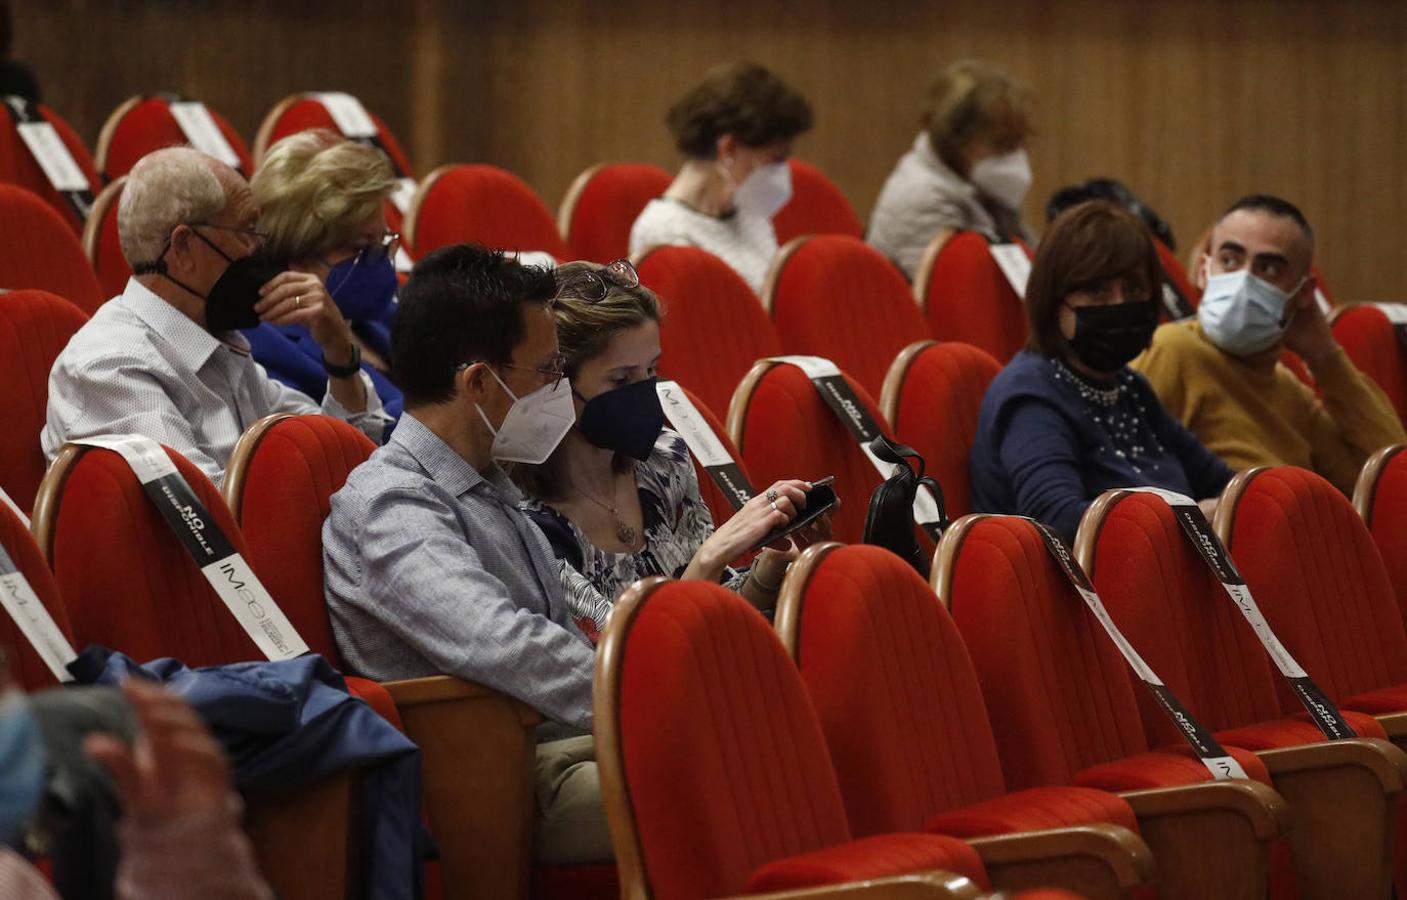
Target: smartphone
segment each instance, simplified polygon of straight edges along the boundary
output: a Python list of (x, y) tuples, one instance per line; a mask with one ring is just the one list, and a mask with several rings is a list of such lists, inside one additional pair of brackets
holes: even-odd
[(753, 546), (751, 550), (756, 551), (810, 525), (838, 504), (838, 497), (833, 487), (835, 476), (831, 475), (811, 482), (812, 488), (807, 495), (806, 502), (795, 518), (785, 525), (775, 529)]

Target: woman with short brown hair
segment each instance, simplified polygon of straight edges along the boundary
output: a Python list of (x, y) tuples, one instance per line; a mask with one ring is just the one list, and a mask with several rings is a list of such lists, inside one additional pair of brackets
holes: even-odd
[(1052, 526), (1072, 540), (1085, 508), (1105, 489), (1154, 485), (1199, 499), (1216, 497), (1233, 472), (1166, 412), (1146, 380), (1126, 365), (1147, 347), (1158, 321), (1157, 298), (1164, 278), (1148, 229), (1135, 215), (1106, 201), (1091, 201), (1069, 209), (1055, 220), (1036, 256), (1026, 292), (1030, 342), (994, 380), (982, 402), (970, 466), (974, 505), (979, 511), (1027, 515)]

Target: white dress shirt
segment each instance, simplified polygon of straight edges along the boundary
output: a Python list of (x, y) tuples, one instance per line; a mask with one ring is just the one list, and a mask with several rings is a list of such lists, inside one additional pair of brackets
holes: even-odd
[(309, 397), (270, 378), (250, 356), (248, 342), (237, 331), (214, 336), (133, 278), (120, 296), (104, 304), (73, 337), (56, 360), (49, 377), (47, 421), (39, 439), (50, 463), (66, 441), (105, 434), (132, 433), (143, 435), (181, 452), (219, 485), (230, 454), (244, 430), (260, 418), (278, 411), (295, 414), (323, 413), (349, 422), (378, 443), (389, 420), (368, 376), (360, 374), (368, 397), (364, 412), (350, 413), (327, 391), (321, 407)]

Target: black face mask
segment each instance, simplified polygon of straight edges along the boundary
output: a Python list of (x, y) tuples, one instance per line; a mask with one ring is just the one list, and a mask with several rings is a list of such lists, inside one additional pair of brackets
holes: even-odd
[(602, 393), (586, 401), (577, 426), (584, 438), (595, 446), (611, 450), (642, 461), (648, 459), (665, 423), (665, 416), (656, 391), (657, 378), (652, 378)]
[(1112, 372), (1122, 367), (1147, 348), (1158, 323), (1158, 310), (1152, 299), (1109, 305), (1072, 308), (1076, 318), (1075, 332), (1069, 343), (1077, 358), (1085, 365), (1098, 372)]
[(260, 252), (237, 259), (232, 259), (214, 243), (192, 227), (192, 232), (215, 252), (228, 261), (229, 265), (212, 286), (207, 294), (202, 294), (168, 274), (164, 260), (165, 250), (157, 261), (134, 269), (137, 274), (158, 274), (190, 293), (206, 301), (205, 319), (207, 329), (212, 332), (222, 332), (255, 327), (260, 321), (253, 308), (260, 298), (259, 289), (283, 270)]

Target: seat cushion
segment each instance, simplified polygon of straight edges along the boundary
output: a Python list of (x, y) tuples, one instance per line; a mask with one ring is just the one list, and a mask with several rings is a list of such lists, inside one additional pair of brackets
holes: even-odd
[[(1079, 773), (1074, 780), (1075, 784), (1107, 791), (1121, 791), (1147, 789), (1205, 782), (1212, 780), (1212, 774), (1191, 751), (1190, 747), (1171, 747), (1157, 751), (1131, 756), (1090, 767)], [(1265, 766), (1253, 752), (1235, 747), (1227, 747), (1227, 753), (1239, 762), (1249, 778), (1270, 785), (1270, 776)]]
[[(1253, 751), (1268, 750), (1319, 742), (1325, 740), (1323, 733), (1304, 715), (1263, 722), (1219, 732), (1216, 737), (1222, 744)], [(1344, 719), (1360, 737), (1386, 738), (1386, 731), (1371, 715), (1343, 710)]]
[(965, 876), (986, 889), (991, 889), (985, 870), (976, 851), (968, 844), (956, 838), (931, 834), (898, 833), (865, 838), (773, 861), (758, 868), (749, 879), (746, 892), (777, 891), (907, 874), (938, 869)]
[(933, 817), (925, 826), (927, 831), (959, 837), (975, 837), (1101, 823), (1120, 825), (1138, 834), (1137, 818), (1127, 803), (1112, 793), (1081, 787), (1040, 787), (1014, 792), (985, 801), (950, 810)]
[(1407, 683), (1367, 692), (1342, 700), (1340, 705), (1344, 709), (1372, 715), (1377, 715), (1407, 711)]
[(344, 679), (349, 693), (353, 696), (359, 698), (385, 719), (401, 731), (405, 730), (397, 708), (389, 693), (382, 684), (364, 678), (347, 676)]

